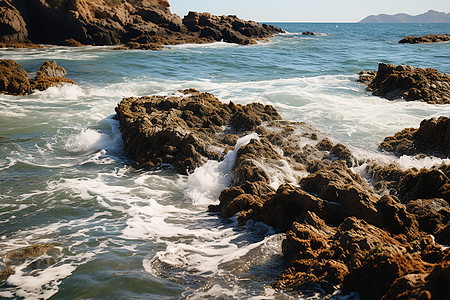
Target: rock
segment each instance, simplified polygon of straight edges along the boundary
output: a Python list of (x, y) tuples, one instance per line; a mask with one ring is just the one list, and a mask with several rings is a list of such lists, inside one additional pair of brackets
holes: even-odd
[(247, 45), (256, 43), (256, 39), (263, 39), (283, 31), (276, 27), (257, 23), (252, 21), (244, 21), (234, 16), (214, 16), (210, 14), (189, 13), (183, 21), (177, 14), (171, 14), (169, 2), (161, 0), (124, 0), (119, 1), (87, 0), (56, 1), (50, 0), (2, 0), (0, 8), (0, 41), (16, 41), (23, 42), (31, 40), (35, 43), (41, 43), (73, 46), (88, 45), (118, 45), (132, 43), (139, 43), (131, 45), (126, 48), (117, 47), (116, 50), (129, 49), (147, 49), (154, 50), (158, 47), (151, 44), (164, 45), (186, 43), (203, 43), (223, 40), (229, 42)]
[(442, 165), (442, 166), (429, 169), (413, 170), (411, 169), (406, 171), (405, 174), (400, 181), (398, 191), (400, 199), (404, 202), (417, 199), (426, 199), (441, 198), (450, 203), (450, 165)]
[(33, 90), (37, 89), (41, 91), (48, 89), (49, 87), (58, 85), (62, 83), (67, 83), (76, 84), (76, 82), (72, 80), (63, 77), (66, 73), (65, 69), (59, 66), (53, 61), (45, 61), (40, 70), (36, 74), (35, 78), (30, 80), (26, 71), (21, 69), (21, 65), (11, 60), (0, 60), (0, 68), (1, 72), (0, 79), (0, 92), (13, 95), (27, 95), (33, 92)]
[(11, 268), (9, 267), (1, 271), (0, 272), (0, 283), (1, 283), (7, 280), (9, 277), (10, 276), (15, 274), (14, 270)]
[[(153, 167), (165, 164), (173, 165), (177, 171), (185, 174), (193, 171), (209, 159), (219, 160), (224, 156), (219, 149), (224, 146), (221, 142), (221, 135), (225, 134), (223, 127), (228, 125), (234, 129), (234, 134), (243, 136), (242, 130), (252, 128), (264, 120), (280, 119), (280, 115), (269, 105), (252, 104), (244, 106), (231, 103), (226, 105), (209, 93), (201, 93), (193, 89), (183, 91), (186, 95), (182, 97), (169, 96), (165, 97), (159, 96), (136, 98), (126, 98), (121, 101), (116, 109), (124, 142), (124, 147), (128, 156), (141, 166)], [(242, 111), (251, 114), (239, 122), (235, 120), (241, 120), (239, 115)]]
[(29, 42), (22, 43), (20, 42), (13, 41), (11, 42), (0, 42), (0, 48), (19, 48), (36, 49), (40, 49), (44, 47), (40, 45), (39, 45)]
[(445, 227), (450, 223), (450, 206), (445, 200), (437, 198), (432, 199), (418, 199), (410, 201), (406, 206), (408, 211), (415, 216), (418, 222), (420, 230), (426, 232), (435, 236), (437, 242), (444, 245), (450, 245), (450, 237), (448, 231), (448, 227), (445, 231)]
[(4, 0), (0, 2), (0, 42), (13, 42), (24, 43), (29, 42), (28, 35), (26, 24), (21, 14), (13, 5), (10, 1)]
[(389, 100), (402, 99), (409, 101), (417, 100), (434, 104), (450, 104), (450, 75), (446, 74), (442, 74), (436, 70), (431, 68), (424, 69), (420, 68), (415, 68), (411, 66), (396, 65), (380, 63), (375, 76), (373, 76), (373, 72), (360, 72), (360, 77), (358, 81), (368, 85), (367, 90), (376, 96), (380, 96)]
[(30, 246), (29, 246), (15, 250), (9, 251), (3, 256), (7, 259), (12, 260), (21, 260), (29, 258), (35, 258), (41, 256), (54, 247), (54, 245), (52, 244), (35, 244)]
[(386, 151), (392, 152), (397, 155), (414, 155), (422, 153), (441, 157), (445, 158), (450, 157), (450, 118), (442, 116), (442, 117), (424, 120), (420, 123), (420, 128), (407, 128), (390, 137), (386, 137), (380, 145), (380, 148)]
[(161, 44), (156, 43), (152, 43), (142, 44), (134, 42), (130, 42), (125, 45), (120, 47), (112, 48), (112, 50), (151, 50), (155, 51), (160, 50), (164, 48)]
[(25, 70), (21, 69), (22, 66), (12, 60), (0, 60), (0, 92), (13, 95), (26, 95), (31, 93), (32, 89), (29, 78), (28, 79), (28, 74)]
[(64, 45), (66, 46), (73, 47), (80, 47), (84, 46), (83, 44), (73, 38), (69, 38), (64, 41)]
[(313, 32), (309, 31), (304, 31), (306, 32), (302, 32), (302, 35), (314, 36), (317, 35)]
[(68, 79), (64, 77), (67, 73), (65, 69), (57, 65), (55, 61), (47, 61), (43, 63), (43, 64), (33, 80), (31, 80), (31, 84), (32, 88), (38, 90), (43, 91), (53, 86), (57, 86), (63, 83), (77, 84), (72, 80)]
[(420, 43), (437, 43), (446, 42), (450, 41), (450, 34), (442, 34), (438, 35), (434, 34), (428, 34), (430, 35), (418, 36), (408, 36), (399, 41), (399, 43), (417, 44)]

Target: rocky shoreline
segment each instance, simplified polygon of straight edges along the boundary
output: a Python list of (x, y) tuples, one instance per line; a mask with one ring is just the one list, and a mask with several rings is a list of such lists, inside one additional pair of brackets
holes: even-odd
[[(123, 99), (116, 109), (127, 154), (141, 167), (155, 168), (170, 164), (180, 173), (189, 174), (209, 159), (222, 160), (239, 138), (252, 133), (258, 135), (237, 150), (231, 173), (230, 186), (221, 192), (218, 205), (209, 206), (209, 211), (218, 213), (225, 218), (236, 216), (241, 225), (250, 220), (261, 221), (287, 234), (282, 248), (286, 269), (273, 284), (274, 288), (318, 291), (324, 294), (332, 294), (338, 287), (347, 292), (357, 292), (365, 299), (391, 299), (396, 297), (438, 299), (449, 293), (446, 281), (450, 267), (450, 251), (437, 244), (450, 245), (450, 195), (450, 167), (444, 164), (430, 169), (417, 169), (402, 170), (396, 164), (382, 165), (369, 159), (357, 160), (346, 146), (333, 143), (327, 135), (304, 123), (283, 121), (273, 107), (256, 103), (246, 105), (224, 104), (211, 94), (191, 89), (169, 96), (157, 96)], [(350, 168), (366, 166), (365, 173), (370, 175), (369, 183)], [(441, 128), (424, 124), (446, 121), (446, 117), (438, 120), (425, 121), (422, 127)], [(424, 134), (435, 134), (431, 128)], [(448, 139), (448, 129), (443, 136)]]
[(165, 45), (192, 43), (209, 43), (217, 41), (221, 41), (243, 45), (250, 45), (284, 31), (271, 25), (262, 24), (252, 21), (245, 21), (233, 15), (225, 16), (215, 16), (208, 13), (191, 12), (183, 18), (171, 13), (169, 3), (165, 0), (26, 0), (0, 0), (0, 47), (42, 47), (36, 44), (46, 44), (72, 46), (93, 45), (126, 45), (115, 49), (138, 49), (159, 50)]

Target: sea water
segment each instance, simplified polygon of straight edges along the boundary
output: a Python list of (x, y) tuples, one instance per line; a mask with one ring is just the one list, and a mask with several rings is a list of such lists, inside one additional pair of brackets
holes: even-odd
[[(32, 76), (45, 60), (54, 60), (68, 71), (67, 77), (77, 81), (78, 85), (64, 85), (26, 96), (0, 95), (0, 254), (36, 243), (52, 243), (56, 246), (44, 256), (50, 262), (37, 268), (28, 267), (35, 259), (13, 262), (0, 257), (0, 268), (11, 266), (16, 272), (0, 288), (0, 299), (283, 299), (301, 298), (320, 299), (320, 295), (276, 291), (269, 286), (283, 269), (281, 245), (284, 236), (265, 224), (252, 222), (239, 227), (235, 218), (224, 219), (207, 211), (207, 205), (218, 203), (218, 192), (229, 183), (227, 176), (234, 159), (231, 154), (225, 163), (210, 162), (190, 176), (177, 175), (170, 168), (148, 171), (134, 169), (124, 153), (118, 122), (113, 118), (116, 106), (123, 97), (173, 93), (180, 89), (192, 88), (213, 93), (222, 101), (245, 104), (256, 101), (275, 106), (285, 120), (306, 122), (328, 134), (333, 141), (347, 144), (356, 155), (388, 163), (397, 161), (403, 168), (429, 166), (443, 162), (438, 158), (419, 159), (406, 156), (398, 158), (378, 152), (378, 145), (384, 138), (406, 127), (418, 127), (422, 119), (444, 115), (450, 117), (450, 106), (429, 104), (420, 102), (390, 101), (370, 95), (362, 84), (356, 82), (358, 71), (375, 70), (380, 62), (436, 68), (440, 72), (450, 73), (450, 43), (409, 45), (397, 43), (404, 36), (450, 32), (450, 24), (279, 24), (288, 32), (251, 46), (241, 46), (224, 43), (170, 46), (162, 51), (112, 51), (110, 47), (47, 47), (43, 49), (0, 49), (0, 59), (16, 59)], [(318, 36), (302, 36), (302, 31), (315, 31)], [(271, 173), (283, 172), (282, 167)]]

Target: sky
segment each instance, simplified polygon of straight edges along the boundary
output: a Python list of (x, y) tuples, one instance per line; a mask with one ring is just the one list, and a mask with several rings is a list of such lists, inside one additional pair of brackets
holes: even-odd
[(415, 15), (424, 13), (431, 9), (448, 13), (450, 12), (450, 0), (306, 0), (197, 0), (169, 0), (171, 11), (182, 17), (187, 14), (189, 10), (200, 12), (209, 12), (218, 15), (224, 15), (232, 14), (244, 19), (269, 22), (283, 21), (287, 22), (291, 21), (300, 22), (358, 22), (367, 16), (384, 13), (388, 14), (407, 13), (411, 15)]

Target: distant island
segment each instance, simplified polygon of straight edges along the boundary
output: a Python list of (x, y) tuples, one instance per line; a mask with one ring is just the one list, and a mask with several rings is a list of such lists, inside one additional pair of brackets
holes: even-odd
[(369, 16), (360, 21), (360, 23), (450, 23), (450, 13), (441, 12), (433, 10), (429, 10), (429, 11), (423, 14), (412, 16), (408, 14), (402, 13), (397, 14), (393, 15), (382, 14)]

